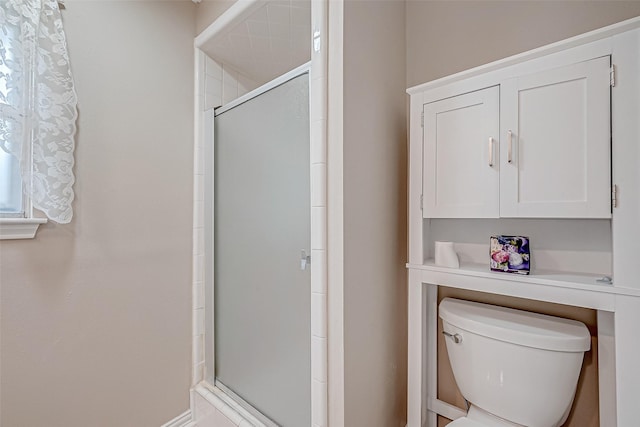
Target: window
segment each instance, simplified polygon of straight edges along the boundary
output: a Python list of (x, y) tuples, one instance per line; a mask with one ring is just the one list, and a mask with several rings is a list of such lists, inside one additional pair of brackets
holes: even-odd
[[(74, 148), (77, 113), (77, 98), (74, 88), (60, 12), (57, 0), (45, 0), (29, 2), (22, 0), (2, 0), (0, 4), (0, 72), (0, 239), (9, 238), (29, 237), (30, 232), (24, 232), (26, 224), (46, 223), (46, 219), (34, 218), (33, 208), (39, 209), (48, 219), (60, 223), (69, 223), (72, 217)], [(21, 232), (13, 233), (11, 229), (17, 225)]]
[[(5, 139), (9, 140), (11, 122), (10, 118), (17, 114), (16, 108), (10, 104), (11, 96), (9, 89), (12, 71), (7, 64), (15, 63), (14, 51), (11, 40), (15, 38), (15, 32), (2, 36), (0, 59), (0, 106), (2, 113), (0, 127), (0, 167), (0, 217), (17, 217), (24, 216), (22, 186), (22, 181), (18, 157), (9, 153), (8, 140), (5, 144)], [(14, 38), (9, 37), (11, 34)]]
[(20, 171), (18, 159), (3, 150), (0, 150), (0, 216), (7, 217), (24, 216), (22, 188), (22, 180), (20, 175)]

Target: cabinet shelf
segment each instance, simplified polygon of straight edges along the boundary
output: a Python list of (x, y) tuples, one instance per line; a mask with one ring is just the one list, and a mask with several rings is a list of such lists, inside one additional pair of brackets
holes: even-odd
[(458, 269), (436, 266), (433, 259), (429, 259), (423, 265), (407, 264), (408, 268), (419, 274), (422, 282), (456, 288), (507, 295), (524, 298), (572, 305), (608, 311), (614, 311), (615, 295), (623, 295), (640, 296), (640, 290), (617, 287), (610, 284), (605, 284), (597, 281), (602, 275), (566, 272), (537, 270), (529, 275), (524, 275), (496, 272), (491, 271), (487, 264), (462, 263)]
[(612, 288), (611, 284), (596, 281), (604, 276), (602, 275), (568, 272), (563, 272), (547, 270), (537, 270), (529, 275), (523, 275), (512, 273), (497, 272), (490, 270), (489, 265), (478, 263), (462, 263), (459, 269), (437, 266), (432, 258), (419, 267), (430, 270), (448, 272), (448, 273), (487, 277), (502, 280), (527, 283), (535, 283), (553, 286), (573, 287), (591, 289), (595, 286), (599, 288), (608, 289)]

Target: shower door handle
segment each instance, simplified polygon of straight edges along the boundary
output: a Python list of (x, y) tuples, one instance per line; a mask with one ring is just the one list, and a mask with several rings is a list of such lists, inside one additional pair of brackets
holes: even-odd
[(300, 267), (301, 270), (306, 270), (307, 265), (310, 265), (311, 263), (311, 256), (306, 254), (306, 252), (303, 248), (303, 250), (301, 250)]

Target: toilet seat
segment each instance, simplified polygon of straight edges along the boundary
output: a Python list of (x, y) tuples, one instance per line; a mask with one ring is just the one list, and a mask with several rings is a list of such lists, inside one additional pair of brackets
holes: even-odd
[(466, 417), (463, 417), (456, 420), (451, 423), (449, 423), (447, 427), (489, 427), (485, 424), (482, 424), (474, 420), (472, 420)]

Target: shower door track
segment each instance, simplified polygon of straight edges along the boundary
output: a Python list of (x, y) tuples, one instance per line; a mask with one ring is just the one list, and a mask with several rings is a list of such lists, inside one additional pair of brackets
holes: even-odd
[(214, 116), (217, 116), (238, 106), (279, 86), (299, 76), (309, 73), (312, 62), (308, 62), (280, 76), (234, 100), (226, 104), (214, 109)]
[(220, 390), (229, 397), (237, 404), (256, 418), (263, 423), (265, 427), (281, 427), (259, 411), (241, 397), (234, 392), (228, 387), (218, 380), (215, 380), (215, 387)]

